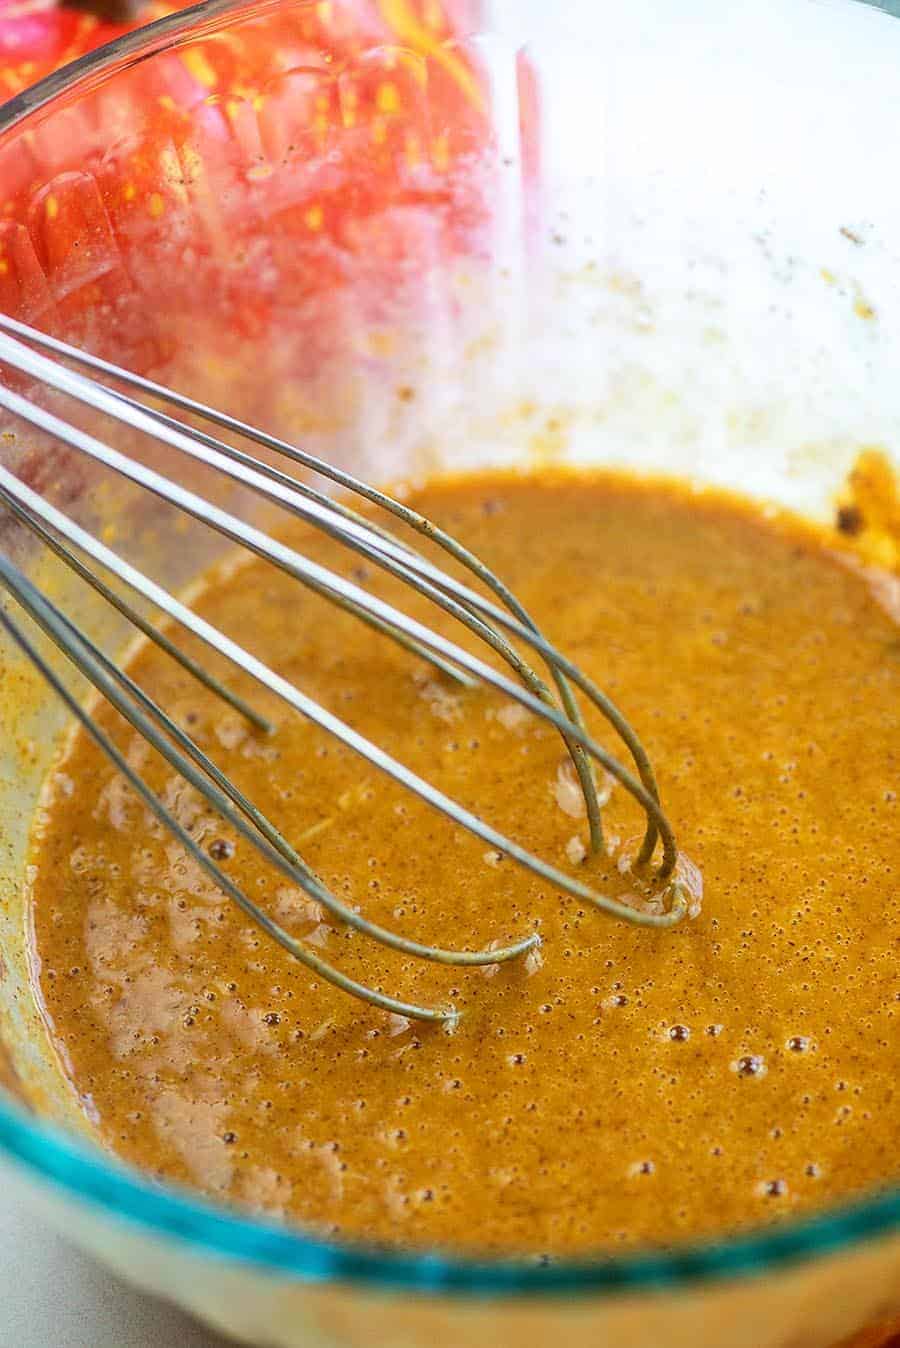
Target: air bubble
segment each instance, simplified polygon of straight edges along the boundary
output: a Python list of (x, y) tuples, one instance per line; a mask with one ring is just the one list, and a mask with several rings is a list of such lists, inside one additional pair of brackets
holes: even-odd
[(764, 1076), (766, 1070), (764, 1058), (760, 1055), (750, 1055), (741, 1056), (733, 1065), (733, 1069), (739, 1076), (747, 1078)]

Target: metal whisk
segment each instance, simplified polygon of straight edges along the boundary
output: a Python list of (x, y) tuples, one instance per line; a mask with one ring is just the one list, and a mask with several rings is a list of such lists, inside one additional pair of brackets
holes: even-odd
[[(0, 362), (126, 426), (215, 469), (310, 524), (416, 590), (471, 631), (508, 664), (515, 680), (392, 605), (0, 383), (0, 406), (247, 548), (467, 687), (483, 680), (557, 728), (569, 752), (584, 796), (593, 851), (603, 847), (602, 822), (592, 763), (597, 762), (630, 793), (646, 814), (646, 829), (635, 867), (650, 868), (659, 843), (662, 857), (655, 865), (659, 901), (637, 908), (602, 894), (521, 847), (393, 758), (205, 620), (0, 465), (0, 499), (8, 510), (134, 626), (261, 731), (272, 731), (270, 723), (148, 621), (89, 567), (92, 561), (305, 716), (471, 833), (570, 895), (629, 922), (655, 927), (672, 927), (687, 914), (691, 895), (676, 870), (677, 848), (647, 755), (631, 726), (601, 690), (546, 640), (525, 609), (489, 569), (457, 541), (406, 505), (284, 441), (6, 317), (0, 316)], [(424, 945), (371, 922), (336, 898), (277, 829), (178, 725), (7, 557), (0, 553), (0, 583), (93, 686), (259, 855), (337, 918), (396, 951), (455, 966), (488, 965), (512, 960), (539, 943), (536, 933), (501, 949), (461, 951)], [(242, 891), (171, 813), (49, 665), (8, 609), (0, 608), (0, 623), (146, 805), (228, 897), (297, 960), (342, 989), (392, 1012), (423, 1020), (454, 1022), (455, 1008), (412, 1005), (352, 980), (305, 947)], [(274, 452), (289, 464), (311, 470), (403, 522), (468, 569), (490, 597), (458, 581), (369, 517), (286, 472), (137, 399), (144, 396)], [(615, 729), (633, 761), (633, 772), (597, 744), (585, 729), (574, 689), (584, 695)], [(537, 655), (550, 672), (556, 694), (509, 639), (510, 635)], [(40, 352), (44, 351), (112, 379), (133, 392), (127, 394)]]

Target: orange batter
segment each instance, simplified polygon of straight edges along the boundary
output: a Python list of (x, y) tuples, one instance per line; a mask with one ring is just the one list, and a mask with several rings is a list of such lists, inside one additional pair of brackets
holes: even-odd
[[(455, 1033), (389, 1016), (313, 978), (250, 924), (156, 824), (85, 736), (75, 735), (51, 783), (34, 843), (35, 974), (60, 1060), (107, 1146), (152, 1173), (330, 1233), (407, 1245), (557, 1255), (718, 1233), (823, 1206), (886, 1182), (896, 1173), (897, 957), (900, 868), (900, 652), (895, 581), (867, 572), (831, 538), (728, 498), (613, 477), (480, 477), (433, 483), (413, 503), (483, 555), (568, 654), (618, 701), (648, 747), (679, 842), (705, 876), (702, 914), (669, 932), (637, 929), (577, 904), (460, 831), (224, 665), (224, 677), (280, 723), (271, 739), (256, 733), (157, 651), (141, 647), (130, 670), (270, 816), (339, 895), (377, 921), (429, 942), (472, 948), (540, 931), (541, 952), (518, 963), (465, 972), (406, 959), (336, 925), (232, 836), (113, 712), (103, 722), (196, 837), (272, 913), (348, 974), (413, 1001), (456, 1004), (464, 1014)], [(256, 560), (210, 577), (196, 608), (365, 734), (538, 853), (615, 894), (631, 887), (615, 860), (642, 828), (641, 814), (618, 786), (603, 811), (610, 855), (581, 860), (587, 830), (557, 733), (489, 690), (465, 691)], [(358, 560), (316, 534), (291, 539), (336, 570), (361, 577)], [(461, 630), (381, 576), (364, 582), (457, 637)]]

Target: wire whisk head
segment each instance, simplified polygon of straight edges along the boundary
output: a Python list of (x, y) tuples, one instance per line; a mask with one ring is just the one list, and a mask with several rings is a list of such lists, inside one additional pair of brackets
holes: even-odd
[[(449, 534), (399, 500), (275, 436), (0, 315), (0, 362), (113, 422), (206, 466), (329, 536), (372, 565), (403, 582), (480, 640), (509, 673), (379, 597), (118, 448), (45, 409), (33, 399), (0, 384), (0, 407), (252, 552), (466, 688), (481, 683), (493, 687), (554, 727), (561, 737), (586, 808), (590, 850), (600, 852), (604, 844), (596, 764), (623, 786), (645, 813), (645, 832), (633, 865), (653, 877), (659, 893), (639, 908), (602, 893), (523, 848), (372, 742), (201, 616), (0, 464), (0, 500), (17, 520), (142, 634), (261, 732), (274, 729), (266, 717), (180, 648), (172, 633), (181, 628), (471, 834), (568, 894), (628, 923), (671, 928), (697, 907), (688, 867), (682, 866), (648, 756), (628, 721), (602, 690), (548, 640), (518, 599), (486, 565)], [(291, 843), (181, 727), (8, 557), (0, 553), (0, 582), (19, 606), (88, 681), (213, 809), (272, 866), (338, 919), (384, 945), (414, 957), (456, 966), (492, 965), (519, 958), (540, 941), (535, 932), (502, 947), (469, 952), (423, 944), (369, 920), (333, 894)], [(352, 980), (292, 935), (240, 887), (163, 803), (46, 660), (17, 618), (0, 608), (0, 623), (151, 811), (230, 899), (295, 959), (345, 991), (407, 1018), (454, 1023), (454, 1007), (414, 1005)], [(349, 501), (355, 496), (405, 526), (468, 573), (472, 581), (461, 581)], [(629, 767), (598, 744), (585, 727), (580, 700), (594, 707), (614, 729), (632, 761)], [(108, 575), (170, 620), (167, 631), (152, 623), (102, 575)], [(193, 423), (199, 423), (277, 455), (277, 467)], [(298, 476), (297, 471), (317, 473), (341, 491), (331, 497)]]

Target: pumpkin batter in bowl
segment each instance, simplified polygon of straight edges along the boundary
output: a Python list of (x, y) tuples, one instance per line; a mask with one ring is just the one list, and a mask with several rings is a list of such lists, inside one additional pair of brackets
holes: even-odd
[[(375, 920), (429, 942), (470, 949), (539, 931), (543, 943), (522, 962), (465, 972), (408, 960), (339, 925), (253, 855), (115, 714), (101, 707), (99, 718), (193, 836), (287, 927), (354, 978), (424, 1004), (452, 1001), (462, 1013), (456, 1031), (409, 1022), (353, 1000), (293, 962), (235, 909), (155, 822), (84, 733), (75, 733), (48, 784), (34, 839), (33, 934), (35, 979), (60, 1061), (103, 1143), (147, 1172), (327, 1233), (371, 1242), (550, 1258), (732, 1232), (869, 1191), (896, 1175), (898, 788), (900, 784), (900, 638), (895, 580), (865, 567), (839, 538), (728, 496), (610, 474), (439, 479), (414, 493), (412, 503), (484, 558), (526, 605), (551, 639), (616, 699), (648, 747), (680, 845), (704, 876), (702, 911), (673, 930), (649, 931), (612, 920), (560, 893), (461, 831), (225, 666), (218, 673), (280, 723), (271, 738), (254, 732), (154, 648), (138, 647), (128, 670), (275, 822), (336, 893)], [(556, 732), (489, 689), (463, 690), (257, 560), (241, 560), (205, 577), (194, 607), (352, 725), (529, 848), (622, 897), (634, 886), (624, 863), (641, 835), (641, 816), (619, 787), (603, 810), (608, 852), (586, 856), (587, 823)], [(291, 543), (443, 630), (438, 612), (317, 534), (294, 531)]]

